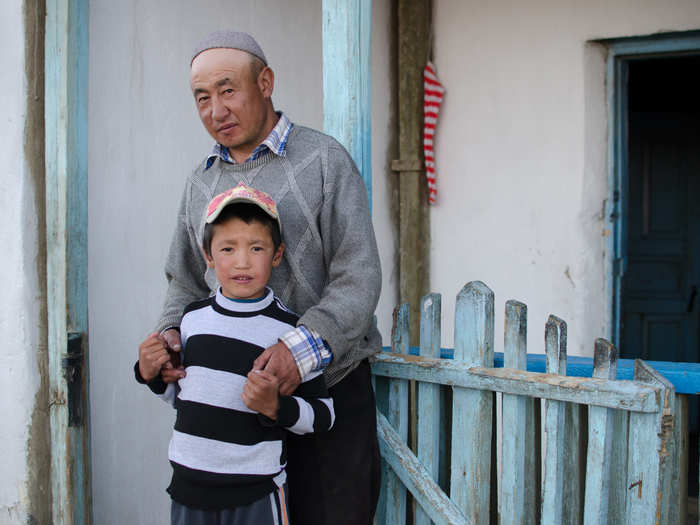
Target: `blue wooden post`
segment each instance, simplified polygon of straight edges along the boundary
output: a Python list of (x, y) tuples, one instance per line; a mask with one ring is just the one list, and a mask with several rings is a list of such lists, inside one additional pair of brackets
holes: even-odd
[[(562, 508), (564, 488), (564, 475), (565, 449), (564, 444), (565, 416), (564, 411), (565, 403), (559, 401), (547, 400), (545, 425), (546, 439), (546, 447), (545, 472), (542, 501), (542, 525), (558, 525), (562, 523)], [(550, 314), (546, 325), (545, 336), (547, 374), (565, 374), (566, 368), (567, 326), (564, 321)]]
[(371, 87), (370, 61), (371, 25), (372, 0), (323, 0), (323, 24), (322, 28), (323, 42), (323, 89), (324, 131), (338, 140), (349, 152), (355, 161), (365, 182), (371, 209), (371, 101), (370, 97)]
[(661, 406), (659, 413), (644, 413), (634, 412), (630, 413), (629, 430), (626, 520), (627, 525), (638, 525), (668, 523), (670, 496), (670, 469), (672, 461), (668, 454), (673, 436), (674, 412), (674, 389), (670, 382), (641, 360), (636, 360), (635, 365), (635, 380), (659, 387), (660, 392)]
[(47, 249), (47, 280), (50, 412), (52, 523), (82, 524), (91, 522), (90, 498), (88, 401), (87, 312), (87, 130), (88, 0), (57, 0), (46, 3), (45, 70), (45, 130)]
[[(426, 468), (437, 483), (439, 471), (440, 415), (440, 394), (439, 385), (420, 382), (418, 386), (418, 400), (417, 457)], [(441, 294), (432, 293), (423, 297), (421, 304), (420, 335), (420, 356), (440, 358), (441, 329)], [(429, 525), (430, 520), (425, 512), (418, 506), (416, 512), (416, 525)]]
[[(584, 523), (594, 525), (606, 525), (608, 521), (608, 498), (610, 482), (610, 464), (612, 452), (614, 421), (614, 410), (592, 405), (589, 409), (589, 430), (584, 511)], [(603, 339), (598, 339), (595, 344), (593, 377), (605, 379), (615, 379), (617, 372), (617, 348)]]
[[(388, 421), (396, 431), (400, 439), (405, 443), (408, 436), (408, 381), (403, 379), (390, 379), (389, 384)], [(385, 523), (404, 523), (406, 514), (406, 489), (394, 472), (388, 471), (384, 482), (386, 489), (387, 498)], [(407, 355), (409, 351), (409, 306), (406, 302), (394, 311), (394, 332), (392, 336), (392, 352)]]
[[(526, 449), (528, 430), (528, 418), (531, 401), (529, 397), (503, 394), (502, 403), (502, 417), (503, 441), (501, 491), (501, 524), (516, 524), (535, 523), (535, 500), (532, 496), (535, 489), (530, 482), (530, 474), (526, 467), (526, 457), (534, 455), (534, 450)], [(511, 300), (506, 303), (505, 316), (504, 368), (525, 370), (527, 365), (527, 308), (525, 304)]]
[[(451, 466), (451, 499), (475, 525), (489, 523), (489, 502), (490, 494), (492, 418), (493, 392), (481, 391), (455, 387), (453, 394), (453, 412)], [(494, 294), (484, 283), (477, 281), (467, 284), (457, 296), (455, 319), (455, 346), (454, 359), (476, 366), (492, 367), (494, 356)]]

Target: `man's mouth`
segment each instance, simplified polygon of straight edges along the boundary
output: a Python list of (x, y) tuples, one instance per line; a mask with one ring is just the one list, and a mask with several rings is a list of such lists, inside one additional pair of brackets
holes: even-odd
[(228, 123), (219, 127), (217, 131), (219, 132), (223, 132), (232, 130), (236, 125), (235, 123)]

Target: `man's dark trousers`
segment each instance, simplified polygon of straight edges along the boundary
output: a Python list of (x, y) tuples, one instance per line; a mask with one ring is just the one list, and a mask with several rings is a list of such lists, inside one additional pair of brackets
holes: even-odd
[(336, 417), (333, 428), (327, 433), (300, 436), (292, 434), (288, 435), (288, 467), (289, 505), (292, 525), (372, 525), (379, 494), (381, 466), (376, 430), (376, 408), (368, 360), (363, 360), (357, 368), (337, 384), (329, 389), (329, 394), (333, 398)]

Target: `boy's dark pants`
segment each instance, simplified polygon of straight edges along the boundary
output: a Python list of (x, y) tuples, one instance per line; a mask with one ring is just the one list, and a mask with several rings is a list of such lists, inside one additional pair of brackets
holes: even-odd
[(380, 485), (380, 458), (376, 430), (376, 408), (368, 361), (364, 359), (356, 369), (328, 391), (334, 402), (336, 419), (333, 428), (326, 433), (301, 436), (289, 434), (287, 442), (288, 458), (287, 468), (289, 492), (288, 499), (292, 525), (371, 525), (377, 505)]

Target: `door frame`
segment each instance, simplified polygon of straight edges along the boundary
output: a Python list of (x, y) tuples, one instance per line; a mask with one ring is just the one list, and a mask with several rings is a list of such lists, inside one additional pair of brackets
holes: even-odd
[(89, 56), (88, 37), (89, 13), (88, 0), (54, 0), (46, 3), (45, 38), (45, 152), (48, 345), (49, 366), (48, 379), (50, 389), (51, 507), (52, 524), (91, 524), (91, 502), (89, 402), (87, 256), (87, 154), (88, 60)]
[(610, 324), (609, 337), (616, 346), (620, 344), (622, 290), (621, 285), (627, 263), (627, 229), (628, 171), (628, 113), (627, 109), (628, 91), (628, 63), (638, 60), (656, 57), (669, 57), (687, 54), (700, 54), (700, 31), (694, 31), (665, 33), (648, 36), (598, 40), (607, 47), (606, 83), (608, 114), (608, 196), (606, 204), (606, 228), (608, 232), (605, 249), (606, 257), (606, 293), (608, 308), (607, 318)]

